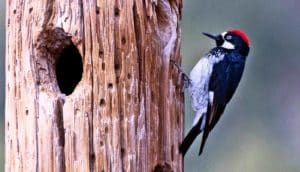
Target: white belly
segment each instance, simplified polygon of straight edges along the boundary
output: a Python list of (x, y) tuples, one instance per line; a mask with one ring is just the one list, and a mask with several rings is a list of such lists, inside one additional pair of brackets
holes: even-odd
[[(199, 62), (195, 65), (190, 74), (191, 83), (189, 86), (188, 90), (190, 95), (192, 99), (192, 106), (194, 111), (196, 111), (196, 115), (194, 119), (193, 125), (196, 125), (203, 114), (206, 114), (207, 110), (208, 103), (213, 101), (213, 97), (214, 93), (213, 92), (209, 93), (209, 83), (213, 68), (214, 65), (224, 58), (224, 56), (220, 55), (217, 56), (209, 55), (208, 56), (203, 58), (199, 60)], [(201, 125), (200, 124), (201, 130), (204, 126), (204, 119)]]

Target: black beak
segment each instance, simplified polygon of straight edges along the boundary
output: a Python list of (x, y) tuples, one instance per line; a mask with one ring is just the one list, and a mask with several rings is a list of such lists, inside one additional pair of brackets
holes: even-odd
[(221, 35), (219, 34), (215, 34), (205, 33), (205, 32), (202, 34), (216, 41), (216, 45), (219, 46), (221, 46), (224, 42), (224, 41)]
[(203, 32), (203, 36), (204, 35), (210, 38), (215, 40), (216, 42), (219, 37), (219, 35), (212, 34)]

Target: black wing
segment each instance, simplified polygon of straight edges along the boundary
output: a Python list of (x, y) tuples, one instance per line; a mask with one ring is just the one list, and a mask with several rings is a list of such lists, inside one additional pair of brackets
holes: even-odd
[(227, 104), (232, 97), (240, 81), (243, 72), (244, 66), (244, 61), (234, 62), (230, 61), (226, 56), (223, 61), (220, 62), (214, 66), (212, 75), (210, 79), (209, 87), (209, 91), (213, 91), (214, 95), (212, 104), (209, 103), (207, 112), (206, 116), (206, 120), (201, 144), (200, 148), (199, 155), (202, 153), (205, 143), (210, 132), (214, 127), (220, 118), (224, 111)]
[(224, 60), (214, 66), (212, 75), (210, 80), (209, 87), (209, 91), (210, 91), (214, 92), (213, 105), (211, 105), (211, 116), (209, 122), (210, 129), (212, 129), (220, 118), (221, 114), (223, 113), (225, 108), (227, 104), (231, 99), (241, 79), (242, 73), (243, 75), (244, 65), (244, 61), (230, 61), (229, 59), (225, 57)]

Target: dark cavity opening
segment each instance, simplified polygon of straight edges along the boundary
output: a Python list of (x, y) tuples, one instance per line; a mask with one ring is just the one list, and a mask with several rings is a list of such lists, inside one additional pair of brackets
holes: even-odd
[(56, 65), (56, 73), (57, 81), (59, 88), (61, 92), (67, 95), (69, 95), (73, 92), (75, 88), (82, 78), (83, 68), (82, 58), (79, 52), (79, 51), (74, 44), (70, 44), (72, 45), (67, 46), (61, 53), (57, 60)]

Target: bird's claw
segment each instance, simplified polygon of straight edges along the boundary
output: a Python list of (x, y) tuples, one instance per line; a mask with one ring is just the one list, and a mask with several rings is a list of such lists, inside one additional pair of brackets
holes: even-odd
[(171, 64), (172, 62), (180, 72), (181, 76), (182, 75), (184, 86), (184, 88), (188, 88), (191, 83), (191, 79), (189, 77), (183, 70), (174, 60), (170, 60)]
[(183, 77), (184, 87), (184, 88), (188, 88), (191, 84), (191, 80), (187, 74), (183, 73), (181, 73)]

